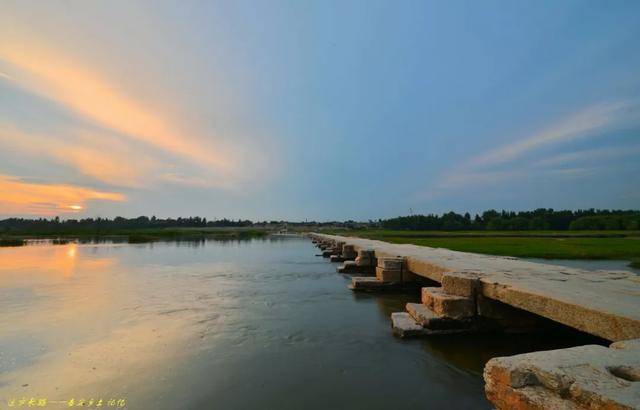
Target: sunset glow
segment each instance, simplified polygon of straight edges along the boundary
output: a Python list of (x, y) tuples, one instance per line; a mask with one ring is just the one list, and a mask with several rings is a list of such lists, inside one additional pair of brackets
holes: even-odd
[(15, 214), (45, 215), (49, 216), (67, 212), (75, 212), (84, 209), (86, 202), (95, 200), (106, 201), (123, 201), (127, 198), (121, 193), (99, 191), (79, 186), (26, 182), (10, 176), (0, 175), (0, 209), (0, 213)]
[[(311, 6), (252, 4), (243, 2), (163, 3), (151, 7), (143, 2), (72, 2), (64, 8), (53, 2), (8, 2), (0, 15), (0, 174), (28, 184), (71, 187), (126, 196), (127, 206), (120, 206), (121, 199), (65, 199), (54, 193), (51, 201), (41, 198), (13, 200), (17, 193), (0, 191), (0, 217), (31, 215), (89, 217), (198, 215), (202, 217), (263, 220), (372, 220), (408, 213), (482, 212), (486, 209), (571, 208), (581, 207), (635, 209), (640, 201), (634, 181), (640, 167), (635, 158), (640, 107), (636, 87), (640, 62), (633, 46), (640, 33), (634, 5), (616, 8), (568, 3), (545, 7), (511, 5), (493, 8), (476, 5), (454, 7), (427, 1), (400, 6), (374, 0), (364, 15), (355, 3), (338, 14), (331, 1)], [(591, 20), (571, 31), (571, 17), (580, 15), (582, 7), (604, 15), (600, 23)], [(604, 192), (586, 188), (592, 185), (600, 186)], [(478, 24), (459, 26), (468, 19)]]
[(26, 34), (15, 37), (14, 42), (4, 41), (0, 44), (0, 58), (16, 70), (17, 75), (13, 77), (13, 81), (33, 92), (44, 96), (108, 128), (171, 153), (183, 156), (205, 167), (225, 173), (230, 171), (231, 163), (221, 150), (203, 149), (202, 142), (181, 132), (166, 117), (155, 114), (148, 108), (148, 104), (142, 104), (119, 90), (118, 84), (111, 83), (106, 77), (101, 76), (99, 71), (69, 57), (62, 50), (56, 50), (54, 45), (44, 43), (42, 38), (37, 40)]

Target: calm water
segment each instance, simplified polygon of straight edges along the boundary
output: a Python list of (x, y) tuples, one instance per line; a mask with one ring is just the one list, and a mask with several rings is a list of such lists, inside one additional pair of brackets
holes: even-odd
[(483, 395), (482, 367), (489, 357), (572, 343), (528, 336), (467, 336), (405, 341), (394, 338), (390, 332), (389, 313), (402, 310), (405, 302), (419, 300), (418, 295), (355, 295), (346, 288), (350, 277), (335, 273), (335, 265), (315, 256), (316, 250), (308, 240), (299, 239), (224, 241), (143, 244), (54, 245), (40, 244), (15, 248), (0, 248), (0, 389), (1, 409), (11, 398), (48, 398), (50, 408), (66, 408), (64, 403), (51, 403), (71, 399), (125, 399), (129, 409), (392, 409), (433, 408), (461, 409), (490, 408)]

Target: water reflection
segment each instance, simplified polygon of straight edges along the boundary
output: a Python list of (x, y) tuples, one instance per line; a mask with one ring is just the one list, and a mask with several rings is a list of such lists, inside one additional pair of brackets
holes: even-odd
[(2, 249), (2, 257), (0, 261), (0, 286), (6, 286), (9, 278), (25, 277), (23, 275), (45, 275), (55, 278), (72, 276), (76, 268), (77, 244), (70, 244), (63, 246), (36, 246), (9, 248)]
[[(51, 400), (81, 395), (122, 393), (123, 370), (143, 369), (149, 371), (166, 357), (166, 351), (172, 347), (180, 334), (176, 321), (141, 321), (142, 317), (132, 318), (127, 310), (140, 296), (140, 288), (133, 277), (123, 274), (119, 259), (110, 248), (87, 247), (73, 243), (59, 246), (38, 245), (19, 248), (3, 249), (0, 253), (0, 300), (3, 356), (0, 365), (0, 397), (47, 397)], [(109, 391), (114, 383), (120, 386), (118, 392)]]

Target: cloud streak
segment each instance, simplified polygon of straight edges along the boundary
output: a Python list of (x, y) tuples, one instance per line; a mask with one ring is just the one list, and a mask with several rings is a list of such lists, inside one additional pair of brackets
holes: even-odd
[(611, 122), (614, 114), (624, 107), (625, 103), (615, 103), (592, 106), (567, 118), (540, 132), (491, 151), (476, 158), (471, 161), (472, 166), (480, 166), (493, 165), (510, 161), (520, 158), (530, 152), (546, 145), (551, 145), (566, 142), (584, 137), (589, 133), (605, 126)]
[(577, 162), (596, 161), (600, 161), (626, 157), (640, 155), (640, 145), (634, 145), (633, 146), (603, 147), (595, 149), (584, 150), (562, 154), (539, 160), (534, 162), (532, 165), (536, 167), (547, 167), (560, 166)]
[[(154, 176), (161, 164), (157, 160), (143, 152), (134, 149), (128, 144), (124, 143), (119, 139), (109, 135), (79, 131), (68, 132), (64, 137), (50, 133), (46, 135), (24, 132), (14, 127), (0, 125), (0, 142), (5, 148), (9, 148), (24, 155), (39, 158), (48, 158), (60, 164), (101, 182), (116, 186), (127, 187), (141, 187), (146, 186), (155, 181)], [(130, 160), (134, 154), (135, 161)]]
[(120, 193), (100, 191), (85, 187), (65, 184), (37, 183), (23, 181), (16, 177), (7, 175), (0, 175), (0, 215), (35, 215), (52, 216), (61, 213), (74, 213), (85, 208), (87, 201), (126, 201), (126, 196)]
[(558, 169), (542, 169), (546, 166), (551, 167), (582, 158), (612, 155), (611, 148), (607, 148), (602, 151), (594, 150), (587, 152), (565, 154), (533, 162), (527, 159), (528, 155), (542, 148), (561, 144), (591, 136), (595, 132), (600, 131), (611, 125), (617, 119), (617, 115), (627, 104), (623, 102), (594, 105), (568, 117), (539, 132), (511, 143), (502, 146), (470, 159), (466, 164), (455, 169), (442, 177), (436, 187), (438, 191), (463, 188), (469, 186), (495, 184), (537, 173), (560, 176), (579, 176), (589, 174), (585, 168)]

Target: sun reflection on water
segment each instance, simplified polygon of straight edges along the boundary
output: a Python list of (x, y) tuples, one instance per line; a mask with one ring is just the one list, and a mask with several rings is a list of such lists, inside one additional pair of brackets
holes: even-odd
[(108, 394), (127, 395), (135, 384), (132, 379), (141, 373), (155, 374), (157, 367), (166, 364), (167, 355), (178, 356), (173, 349), (180, 344), (182, 322), (177, 317), (154, 315), (152, 309), (137, 309), (144, 297), (139, 294), (144, 285), (125, 273), (115, 250), (117, 247), (70, 244), (62, 245), (40, 244), (21, 247), (0, 249), (0, 329), (0, 339), (6, 359), (0, 353), (0, 399), (18, 396), (45, 396), (52, 400), (86, 394)]

